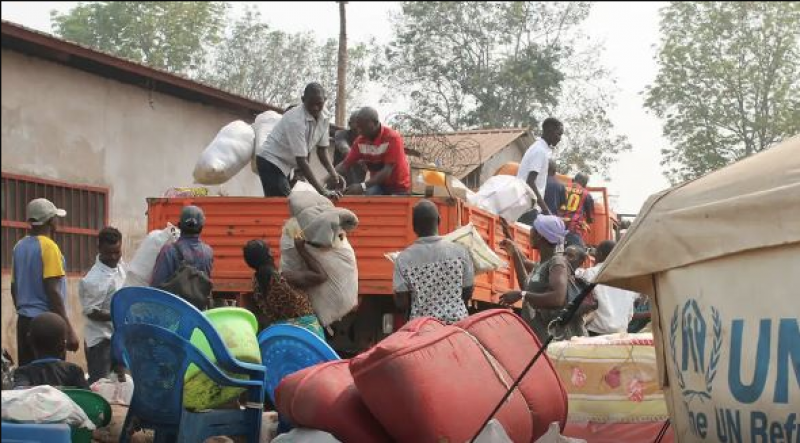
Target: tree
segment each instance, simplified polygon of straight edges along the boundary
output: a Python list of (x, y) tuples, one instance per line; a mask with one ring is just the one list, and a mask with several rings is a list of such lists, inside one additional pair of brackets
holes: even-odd
[(458, 130), (478, 128), (530, 127), (538, 132), (541, 120), (550, 115), (560, 116), (565, 124), (565, 140), (560, 160), (575, 169), (580, 168), (588, 172), (606, 169), (617, 153), (629, 148), (626, 138), (613, 135), (613, 127), (605, 113), (611, 102), (608, 88), (604, 85), (609, 82), (610, 74), (599, 66), (597, 45), (587, 45), (577, 26), (589, 15), (589, 2), (403, 2), (401, 14), (394, 21), (394, 37), (377, 74), (386, 78), (393, 91), (400, 91), (410, 98), (413, 112), (428, 125), (441, 130)]
[(662, 11), (660, 24), (662, 36), (658, 54), (659, 71), (654, 83), (646, 89), (646, 106), (664, 121), (664, 133), (673, 145), (663, 150), (662, 164), (667, 168), (665, 174), (674, 183), (695, 178), (769, 147), (784, 138), (800, 133), (800, 2), (673, 2)]
[(339, 1), (340, 32), (337, 62), (337, 94), (336, 113), (335, 124), (341, 127), (345, 125), (346, 101), (346, 78), (348, 58), (347, 47), (346, 20), (346, 1)]
[(226, 22), (227, 2), (93, 2), (79, 4), (66, 14), (51, 11), (51, 21), (54, 32), (62, 38), (157, 68), (179, 73), (191, 73), (200, 69), (206, 54), (206, 49), (218, 43)]
[[(231, 25), (227, 36), (217, 47), (202, 79), (216, 87), (260, 101), (280, 106), (298, 103), (304, 86), (313, 80), (322, 84), (328, 93), (328, 105), (336, 103), (337, 92), (336, 87), (338, 51), (337, 39), (330, 39), (320, 44), (311, 33), (288, 33), (270, 28), (255, 9), (248, 8), (242, 17)], [(367, 65), (370, 53), (366, 44), (360, 44), (348, 49), (346, 93), (349, 100), (355, 99), (367, 76)]]

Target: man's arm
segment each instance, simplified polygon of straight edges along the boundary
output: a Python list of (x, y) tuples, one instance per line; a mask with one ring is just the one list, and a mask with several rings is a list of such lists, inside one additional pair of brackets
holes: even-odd
[(317, 149), (318, 158), (325, 169), (331, 177), (335, 177), (338, 184), (338, 175), (335, 170), (329, 157), (327, 154), (328, 146), (318, 146)]
[(83, 280), (78, 285), (79, 298), (83, 307), (83, 311), (90, 320), (102, 322), (111, 321), (111, 316), (109, 311), (98, 308), (102, 303), (106, 295), (98, 285), (92, 285)]
[(540, 193), (536, 185), (536, 179), (538, 176), (538, 172), (532, 171), (528, 173), (527, 183), (533, 191), (536, 197), (543, 214), (547, 215), (551, 215), (551, 212), (543, 198)]
[(300, 239), (295, 239), (295, 248), (305, 264), (307, 269), (301, 270), (283, 271), (282, 275), (291, 286), (302, 289), (316, 286), (325, 282), (329, 277), (317, 260), (307, 251), (304, 240)]

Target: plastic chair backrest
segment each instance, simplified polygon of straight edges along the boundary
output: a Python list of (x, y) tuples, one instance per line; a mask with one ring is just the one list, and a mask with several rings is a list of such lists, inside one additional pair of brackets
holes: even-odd
[[(165, 425), (178, 425), (181, 419), (183, 398), (184, 376), (189, 364), (195, 364), (213, 379), (229, 379), (203, 354), (187, 340), (168, 330), (159, 326), (144, 324), (127, 324), (116, 330), (114, 334), (119, 334), (123, 353), (136, 384), (130, 408), (135, 411), (137, 416), (150, 422)], [(240, 383), (264, 383), (241, 380)]]
[[(115, 330), (125, 325), (136, 324), (148, 324), (158, 326), (173, 332), (186, 340), (190, 340), (193, 332), (197, 329), (204, 335), (216, 359), (223, 365), (227, 365), (234, 360), (228, 349), (211, 323), (198, 309), (184, 300), (168, 292), (159, 289), (147, 287), (127, 287), (121, 289), (114, 294), (111, 304), (111, 312), (112, 320)], [(114, 340), (114, 351), (116, 355), (120, 356), (117, 342)]]
[(320, 363), (340, 359), (337, 353), (322, 339), (314, 333), (302, 327), (286, 324), (278, 324), (269, 327), (260, 333), (258, 338), (262, 359), (262, 364), (267, 368), (266, 390), (272, 401), (275, 401), (274, 393), (278, 385), (283, 378), (295, 372)]

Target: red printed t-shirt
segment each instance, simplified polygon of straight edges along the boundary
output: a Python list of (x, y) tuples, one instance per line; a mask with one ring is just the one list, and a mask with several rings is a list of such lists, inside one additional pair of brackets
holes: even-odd
[(411, 188), (410, 169), (404, 149), (403, 137), (396, 131), (383, 125), (379, 134), (374, 140), (369, 140), (363, 136), (357, 137), (348, 155), (344, 160), (344, 164), (349, 167), (361, 160), (369, 170), (371, 175), (377, 173), (387, 164), (393, 164), (394, 168), (390, 176), (385, 182), (380, 184), (389, 193), (409, 193)]

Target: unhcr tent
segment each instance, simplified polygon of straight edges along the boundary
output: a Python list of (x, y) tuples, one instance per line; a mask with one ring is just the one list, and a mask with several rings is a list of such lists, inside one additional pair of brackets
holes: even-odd
[(676, 437), (680, 442), (707, 441), (736, 442), (800, 442), (800, 221), (800, 135), (765, 151), (691, 182), (650, 197), (623, 241), (617, 246), (598, 277), (599, 282), (651, 295), (660, 380), (665, 390)]

